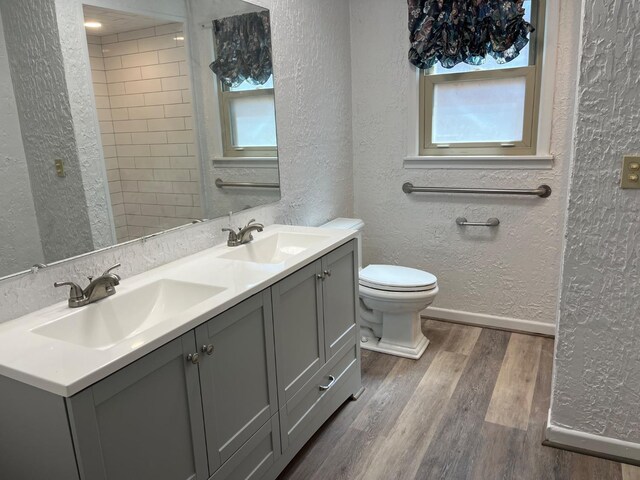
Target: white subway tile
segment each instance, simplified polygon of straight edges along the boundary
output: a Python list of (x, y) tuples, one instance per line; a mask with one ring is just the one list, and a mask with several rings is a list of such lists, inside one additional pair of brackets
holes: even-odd
[(182, 144), (169, 144), (165, 145), (150, 145), (151, 156), (160, 156), (162, 157), (167, 156), (171, 157), (186, 156), (187, 154), (187, 149), (186, 145)]
[(161, 83), (159, 79), (151, 79), (149, 80), (142, 80), (138, 81), (126, 82), (125, 89), (128, 94), (133, 94), (155, 92), (161, 91)]
[(158, 62), (158, 51), (152, 51), (122, 56), (122, 68), (139, 67), (157, 64)]
[(200, 208), (178, 206), (176, 207), (175, 216), (181, 218), (200, 218)]
[(107, 181), (110, 182), (119, 181), (120, 179), (119, 169), (114, 169), (116, 170), (108, 170), (107, 173)]
[(94, 94), (97, 96), (107, 96), (109, 95), (108, 90), (108, 85), (105, 83), (94, 83), (93, 86), (94, 90)]
[(115, 215), (115, 212), (114, 215), (114, 227), (117, 228), (122, 227), (127, 225), (126, 217), (123, 215)]
[(102, 45), (116, 43), (118, 42), (118, 39), (117, 34), (113, 34), (109, 35), (105, 35), (101, 37)]
[(128, 109), (126, 108), (112, 108), (111, 110), (112, 120), (116, 121), (117, 120), (129, 120), (128, 113)]
[(118, 156), (137, 157), (151, 156), (150, 151), (149, 145), (122, 145), (116, 147), (117, 149)]
[[(90, 45), (101, 45), (102, 41), (101, 42), (101, 37), (93, 35), (87, 35), (87, 43)], [(167, 33), (169, 32), (165, 32), (163, 33)]]
[(184, 89), (186, 90), (182, 90), (182, 97), (183, 103), (191, 103), (192, 101), (192, 97), (191, 90), (189, 89)]
[(155, 27), (156, 35), (163, 35), (171, 33), (182, 33), (183, 29), (183, 23), (168, 23), (170, 24), (160, 25)]
[[(176, 76), (168, 78), (162, 78), (162, 91), (177, 90), (181, 90), (190, 88), (190, 82), (188, 76)], [(179, 73), (179, 67), (178, 70)]]
[(132, 239), (144, 236), (146, 234), (145, 231), (145, 227), (129, 226), (126, 228), (128, 229), (129, 237), (130, 238)]
[(193, 202), (192, 195), (180, 194), (164, 194), (158, 193), (156, 195), (158, 204), (163, 205), (186, 206), (192, 206)]
[(155, 181), (139, 181), (138, 185), (140, 192), (170, 193), (174, 193), (171, 182)]
[[(155, 180), (162, 181), (167, 181), (186, 182), (190, 181), (189, 170), (181, 169), (161, 169), (157, 170), (154, 170), (154, 176)], [(182, 192), (174, 192), (177, 193), (184, 193)]]
[(142, 120), (125, 120), (121, 121), (114, 121), (113, 124), (115, 133), (136, 132), (142, 132), (147, 131), (147, 125), (146, 121)]
[(136, 168), (133, 157), (119, 157), (118, 160), (118, 164), (119, 168), (124, 169), (131, 169)]
[(111, 204), (114, 205), (123, 203), (123, 193), (121, 192), (110, 192), (110, 194)]
[(156, 193), (145, 193), (127, 192), (123, 192), (124, 203), (152, 204), (156, 204), (157, 202)]
[(153, 65), (141, 67), (141, 74), (142, 78), (147, 79), (169, 77), (179, 76), (180, 72), (179, 63), (163, 63), (165, 64)]
[(104, 59), (100, 56), (98, 57), (94, 56), (90, 56), (89, 61), (90, 59), (90, 66), (92, 70), (105, 70)]
[(146, 227), (151, 227), (158, 226), (158, 217), (147, 216), (137, 215), (127, 215), (127, 225)]
[(145, 94), (145, 105), (157, 105), (176, 104), (182, 102), (182, 97), (181, 92), (176, 90), (176, 91), (161, 92), (149, 93)]
[(193, 181), (199, 181), (200, 179), (200, 171), (197, 169), (191, 169), (189, 170), (190, 174), (190, 180)]
[(180, 61), (180, 75), (183, 75), (187, 76), (190, 74), (189, 69), (189, 67), (186, 61), (182, 61), (181, 63)]
[(111, 133), (109, 134), (102, 134), (101, 137), (101, 141), (103, 146), (112, 146), (116, 144), (115, 139), (115, 135)]
[[(111, 112), (111, 108), (106, 108), (100, 107), (97, 109), (98, 119), (100, 121), (111, 121), (112, 119)], [(102, 97), (96, 97), (96, 101), (97, 100)], [(108, 97), (104, 97), (107, 98), (107, 103), (108, 101)]]
[(107, 85), (108, 91), (109, 96), (122, 95), (126, 94), (124, 85), (123, 81), (118, 83), (111, 83)]
[(167, 118), (178, 117), (192, 117), (192, 109), (191, 104), (174, 104), (172, 105), (165, 105), (164, 108), (165, 115)]
[(163, 106), (159, 105), (160, 106), (149, 106), (129, 108), (129, 115), (130, 119), (134, 120), (139, 119), (155, 119), (164, 117), (164, 111)]
[(125, 41), (134, 40), (147, 37), (151, 37), (156, 35), (154, 27), (143, 29), (139, 29), (131, 31), (118, 33), (118, 41)]
[(99, 70), (93, 70), (91, 71), (92, 79), (92, 83), (103, 83), (103, 84), (107, 82), (105, 71)]
[(162, 217), (176, 217), (176, 207), (172, 205), (140, 205), (140, 211), (142, 215), (146, 215)]
[(167, 136), (165, 132), (146, 132), (144, 133), (135, 133), (131, 134), (132, 142), (134, 144), (167, 144)]
[(185, 126), (184, 118), (174, 118), (168, 119), (158, 119), (148, 120), (148, 131), (164, 131), (183, 130)]
[(186, 60), (186, 53), (184, 47), (177, 47), (164, 50), (159, 50), (158, 55), (159, 63), (163, 64), (171, 62), (178, 62)]
[(141, 213), (141, 205), (139, 204), (133, 204), (125, 203), (124, 206), (125, 212), (126, 214), (135, 215), (140, 215)]
[(105, 158), (105, 163), (107, 171), (108, 170), (117, 169), (118, 167), (118, 161), (117, 157), (112, 157), (114, 158)]
[[(157, 157), (153, 156), (151, 157), (141, 157), (135, 158), (135, 168), (141, 169), (171, 169), (170, 157)], [(154, 179), (161, 179), (156, 176), (156, 171), (154, 170)]]
[(171, 144), (176, 143), (182, 143), (186, 144), (194, 142), (194, 135), (192, 130), (183, 130), (181, 131), (171, 131), (167, 132), (167, 142)]
[(134, 180), (123, 180), (121, 181), (122, 187), (122, 191), (125, 192), (138, 192), (138, 181)]
[[(132, 40), (130, 41), (122, 42), (105, 44), (103, 43), (102, 47), (103, 57), (110, 57), (129, 54), (136, 53), (143, 50), (138, 50), (138, 40)], [(105, 41), (103, 37), (103, 42)]]
[(132, 134), (130, 133), (116, 133), (115, 136), (115, 144), (118, 145), (127, 145), (132, 144)]
[(195, 144), (191, 143), (189, 144), (187, 144), (187, 154), (190, 156), (197, 156), (197, 148)]
[(103, 156), (106, 158), (113, 158), (117, 157), (116, 148), (115, 146), (103, 146)]
[(97, 44), (88, 44), (89, 57), (94, 58), (102, 58), (102, 49), (101, 45)]
[(121, 168), (120, 170), (121, 180), (153, 180), (153, 169), (136, 169), (138, 168), (130, 169), (125, 169)]
[(106, 71), (106, 78), (108, 83), (123, 82), (141, 80), (142, 78), (141, 74), (140, 67), (135, 67), (131, 68), (126, 68)]
[(172, 157), (170, 159), (171, 167), (177, 169), (198, 169), (198, 163), (195, 157)]
[(174, 34), (167, 34), (163, 35), (140, 39), (138, 41), (138, 51), (142, 52), (156, 50), (172, 48), (176, 47), (177, 43), (175, 39), (176, 35)]
[(181, 182), (175, 181), (177, 182), (172, 182), (173, 189), (173, 193), (182, 194), (194, 194), (199, 193), (200, 189), (198, 183), (194, 182), (187, 182), (185, 181)]
[(120, 56), (116, 56), (114, 57), (110, 57), (104, 58), (104, 66), (105, 70), (110, 70), (121, 69), (122, 67), (122, 63), (121, 58)]
[(121, 181), (113, 181), (112, 182), (108, 182), (108, 186), (110, 194), (115, 194), (123, 192), (122, 191)]
[(113, 123), (110, 121), (100, 121), (99, 124), (100, 128), (100, 132), (103, 134), (108, 133), (113, 133), (114, 129)]
[(164, 229), (176, 228), (176, 227), (190, 223), (184, 219), (169, 217), (158, 217), (160, 227)]
[(110, 97), (111, 104), (112, 108), (135, 107), (140, 106), (144, 106), (144, 98), (143, 94), (130, 94), (126, 95), (115, 95)]

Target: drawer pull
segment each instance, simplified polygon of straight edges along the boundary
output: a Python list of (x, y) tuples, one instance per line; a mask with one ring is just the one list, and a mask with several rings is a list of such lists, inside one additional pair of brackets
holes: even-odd
[(186, 359), (194, 365), (199, 363), (199, 354), (197, 353), (192, 353), (194, 354), (189, 354)]
[(323, 274), (327, 277), (330, 277), (331, 275), (331, 270), (324, 270)]
[(202, 345), (201, 350), (202, 353), (206, 353), (208, 355), (212, 355), (214, 351), (214, 346), (211, 344), (207, 345)]
[(336, 378), (334, 376), (330, 375), (329, 374), (330, 383), (326, 385), (320, 385), (319, 388), (320, 391), (326, 391), (330, 389), (335, 383), (336, 382)]

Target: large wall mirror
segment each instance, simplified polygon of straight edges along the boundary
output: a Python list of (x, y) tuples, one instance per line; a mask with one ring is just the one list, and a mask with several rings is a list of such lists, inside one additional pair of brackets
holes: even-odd
[(280, 198), (274, 83), (269, 10), (240, 0), (4, 0), (0, 2), (0, 197), (0, 278), (102, 248), (275, 201)]

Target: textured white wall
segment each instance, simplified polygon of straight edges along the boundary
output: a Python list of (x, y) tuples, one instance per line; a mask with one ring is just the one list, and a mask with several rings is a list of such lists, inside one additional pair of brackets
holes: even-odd
[(29, 177), (20, 129), (17, 109), (11, 80), (2, 24), (0, 20), (0, 203), (1, 207), (0, 212), (0, 277), (25, 269), (36, 263), (42, 263), (44, 259), (36, 218)]
[[(64, 63), (57, 26), (56, 14), (52, 0), (3, 0), (0, 4), (12, 80), (19, 116), (24, 148), (28, 166), (35, 207), (45, 258), (48, 262), (95, 249), (88, 216), (79, 155), (66, 80)], [(61, 179), (55, 175), (54, 159), (64, 159), (67, 176)], [(74, 209), (74, 213), (69, 215), (70, 209)]]
[(618, 189), (622, 154), (640, 154), (640, 78), (637, 73), (640, 59), (640, 4), (621, 0), (585, 1), (574, 154), (567, 222), (567, 232), (556, 353), (551, 423), (579, 431), (640, 443), (640, 238), (638, 215), (640, 208), (640, 191)]
[[(238, 215), (234, 222), (240, 224), (254, 217), (268, 224), (277, 223), (318, 225), (332, 218), (352, 214), (353, 192), (351, 133), (351, 78), (349, 44), (349, 5), (343, 0), (275, 0), (271, 2), (260, 0), (260, 4), (271, 9), (277, 96), (279, 148), (282, 190), (282, 198), (278, 203), (253, 209)], [(217, 220), (179, 230), (144, 241), (136, 241), (26, 275), (0, 282), (0, 323), (66, 298), (67, 292), (52, 288), (53, 281), (64, 279), (80, 281), (88, 274), (100, 272), (104, 267), (117, 261), (124, 263), (121, 272), (125, 278), (225, 241), (220, 229), (227, 225), (227, 218)]]
[[(556, 161), (553, 170), (419, 170), (403, 168), (403, 159), (407, 153), (408, 91), (417, 87), (415, 74), (408, 61), (407, 5), (405, 0), (351, 0), (351, 23), (355, 192), (355, 215), (364, 220), (364, 263), (399, 264), (427, 270), (438, 277), (441, 290), (434, 303), (434, 307), (554, 324), (556, 313), (567, 180), (568, 176), (579, 23), (579, 7), (572, 2), (562, 2), (551, 146)], [(404, 195), (400, 185), (410, 180), (414, 185), (513, 188), (533, 188), (546, 182), (553, 188), (554, 194), (548, 199), (523, 197), (467, 196), (422, 194)], [(474, 222), (497, 216), (502, 223), (498, 229), (475, 228), (461, 229), (454, 222), (460, 215)]]

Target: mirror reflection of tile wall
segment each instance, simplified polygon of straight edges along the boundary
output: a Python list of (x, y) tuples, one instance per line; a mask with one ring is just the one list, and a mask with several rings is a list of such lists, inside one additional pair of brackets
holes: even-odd
[(101, 37), (87, 35), (95, 94), (110, 191), (113, 215), (118, 243), (181, 225), (202, 217), (200, 193), (200, 173), (194, 145), (193, 116), (189, 74), (186, 59), (182, 23), (171, 23)]

